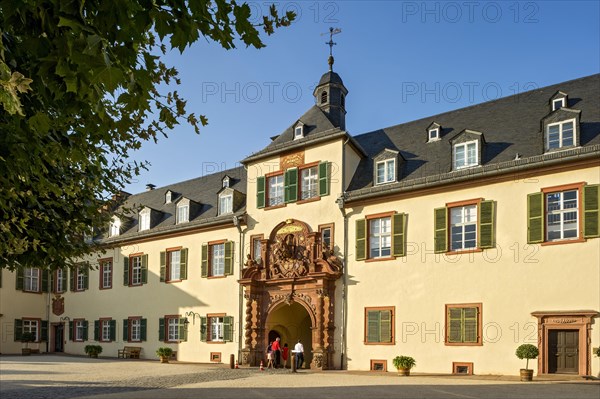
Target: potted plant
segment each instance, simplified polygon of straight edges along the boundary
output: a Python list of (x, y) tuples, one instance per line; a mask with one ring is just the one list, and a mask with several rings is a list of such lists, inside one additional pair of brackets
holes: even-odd
[(159, 358), (161, 363), (169, 363), (169, 359), (172, 355), (173, 354), (173, 350), (169, 347), (161, 347), (157, 349), (156, 353)]
[(399, 375), (404, 376), (410, 376), (410, 371), (416, 364), (415, 359), (409, 356), (396, 356), (393, 360), (393, 365), (397, 368)]
[(86, 345), (84, 348), (85, 353), (90, 357), (93, 358), (98, 358), (98, 354), (102, 353), (103, 348), (99, 345)]
[(520, 369), (520, 373), (521, 381), (532, 381), (533, 375), (533, 370), (528, 368), (528, 363), (529, 359), (533, 359), (537, 358), (539, 354), (539, 350), (535, 345), (529, 344), (522, 344), (517, 348), (516, 352), (516, 356), (520, 359), (526, 359), (526, 369)]
[(30, 342), (34, 342), (36, 338), (35, 334), (34, 334), (30, 332), (25, 332), (21, 334), (21, 336), (20, 340), (24, 345), (22, 348), (22, 355), (25, 356), (29, 356), (31, 353), (31, 348), (27, 347)]

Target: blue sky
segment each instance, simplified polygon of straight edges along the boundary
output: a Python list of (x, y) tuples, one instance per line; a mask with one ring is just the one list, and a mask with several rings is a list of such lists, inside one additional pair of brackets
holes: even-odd
[[(188, 125), (181, 125), (156, 144), (147, 142), (132, 158), (150, 161), (151, 167), (124, 189), (132, 194), (143, 191), (147, 183), (163, 186), (238, 166), (240, 160), (267, 145), (271, 137), (282, 132), (315, 103), (311, 92), (322, 74), (327, 71), (328, 35), (320, 36), (331, 27), (338, 27), (343, 31), (334, 37), (335, 72), (339, 73), (348, 89), (346, 127), (352, 135), (358, 134), (600, 72), (600, 1), (347, 1), (281, 1), (276, 3), (280, 11), (293, 10), (299, 15), (293, 24), (264, 39), (267, 47), (260, 50), (241, 47), (229, 51), (202, 39), (182, 54), (171, 52), (165, 61), (178, 69), (183, 82), (177, 89), (188, 101), (188, 109), (207, 116), (209, 123), (197, 136)], [(268, 1), (249, 2), (256, 22), (268, 13)]]

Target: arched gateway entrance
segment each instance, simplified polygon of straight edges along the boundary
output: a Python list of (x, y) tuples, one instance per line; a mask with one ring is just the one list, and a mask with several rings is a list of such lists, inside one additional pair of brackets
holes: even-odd
[(246, 303), (245, 332), (244, 347), (242, 351), (242, 364), (257, 365), (264, 359), (270, 333), (273, 337), (278, 334), (292, 349), (298, 339), (302, 340), (305, 350), (305, 361), (312, 369), (327, 369), (331, 367), (334, 350), (334, 329), (335, 281), (341, 276), (342, 262), (333, 255), (332, 251), (321, 243), (317, 233), (311, 232), (308, 225), (298, 220), (289, 219), (275, 226), (268, 239), (262, 240), (260, 264), (249, 260), (244, 269), (240, 283), (244, 287)]

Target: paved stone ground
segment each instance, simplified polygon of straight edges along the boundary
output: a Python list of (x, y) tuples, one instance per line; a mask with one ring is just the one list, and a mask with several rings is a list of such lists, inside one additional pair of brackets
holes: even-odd
[(536, 378), (534, 383), (520, 383), (517, 377), (495, 376), (460, 376), (415, 374), (410, 377), (399, 377), (392, 373), (383, 373), (340, 371), (315, 372), (303, 371), (293, 375), (289, 370), (269, 370), (262, 372), (255, 368), (234, 370), (222, 365), (178, 363), (161, 364), (157, 361), (141, 360), (103, 359), (69, 356), (42, 355), (29, 357), (15, 356), (0, 356), (0, 399), (107, 399), (130, 398), (158, 399), (171, 398), (183, 399), (192, 398), (307, 398), (343, 399), (356, 398), (440, 398), (491, 398), (530, 399), (534, 398), (579, 399), (600, 399), (600, 383), (583, 381), (580, 377)]

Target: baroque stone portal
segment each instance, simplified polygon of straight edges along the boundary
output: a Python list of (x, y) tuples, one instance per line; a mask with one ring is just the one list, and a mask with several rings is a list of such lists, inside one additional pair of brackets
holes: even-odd
[(239, 282), (244, 286), (246, 303), (245, 336), (245, 345), (242, 351), (242, 364), (258, 365), (264, 358), (268, 340), (267, 320), (270, 313), (284, 305), (299, 304), (306, 310), (310, 318), (312, 335), (312, 357), (311, 368), (326, 369), (330, 367), (333, 351), (333, 344), (335, 293), (335, 281), (342, 275), (342, 262), (334, 255), (334, 251), (322, 243), (317, 233), (311, 231), (308, 225), (295, 219), (289, 219), (275, 226), (268, 239), (261, 240), (261, 260), (259, 264), (249, 259), (242, 273), (242, 278)]

